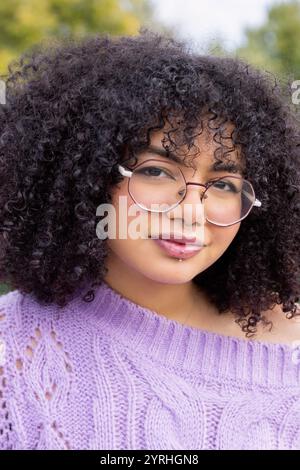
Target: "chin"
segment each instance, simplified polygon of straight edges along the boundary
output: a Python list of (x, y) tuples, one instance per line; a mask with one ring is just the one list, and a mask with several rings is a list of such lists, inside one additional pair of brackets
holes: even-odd
[(186, 266), (178, 266), (177, 268), (177, 263), (183, 265), (184, 261), (180, 262), (175, 259), (170, 261), (173, 261), (173, 266), (164, 266), (160, 262), (159, 269), (147, 270), (139, 270), (140, 273), (145, 277), (159, 283), (168, 284), (182, 284), (191, 281), (198, 273), (199, 275), (199, 270), (191, 269), (191, 267)]

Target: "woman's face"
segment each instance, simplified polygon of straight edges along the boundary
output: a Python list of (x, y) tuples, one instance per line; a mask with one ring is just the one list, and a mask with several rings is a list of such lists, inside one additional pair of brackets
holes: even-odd
[[(188, 185), (185, 199), (176, 207), (165, 213), (151, 213), (142, 209), (129, 214), (130, 207), (133, 205), (137, 207), (128, 192), (128, 178), (124, 177), (123, 181), (114, 187), (112, 193), (112, 202), (116, 211), (116, 238), (107, 239), (106, 242), (109, 249), (109, 262), (117, 261), (117, 265), (129, 269), (129, 271), (157, 282), (170, 284), (185, 283), (192, 280), (196, 275), (202, 272), (219, 259), (232, 242), (240, 227), (240, 222), (228, 227), (217, 226), (205, 221), (203, 205), (200, 201), (200, 196), (205, 188), (194, 185)], [(209, 179), (231, 175), (228, 171), (217, 172), (210, 169), (215, 161), (213, 154), (216, 144), (206, 140), (204, 132), (196, 140), (201, 153), (196, 154), (192, 151), (194, 168), (179, 164), (186, 181), (205, 184)], [(180, 255), (171, 256), (169, 252), (165, 251), (151, 236), (157, 237), (166, 231), (165, 227), (170, 228), (169, 233), (173, 233), (196, 237), (197, 241), (206, 245), (190, 257), (179, 261)], [(150, 158), (170, 162), (169, 156), (165, 158), (144, 149), (138, 156), (137, 164)], [(134, 240), (131, 236), (129, 226), (137, 217), (145, 222), (140, 225), (140, 236)], [(152, 134), (151, 145), (163, 149), (162, 141), (164, 137), (163, 129)], [(123, 210), (119, 214), (120, 196), (126, 197), (121, 204), (126, 203), (127, 212)], [(230, 153), (230, 160), (238, 161), (237, 151)], [(119, 234), (120, 225), (126, 229), (126, 235), (121, 238)], [(183, 160), (186, 151), (180, 153), (179, 158)], [(189, 210), (185, 211), (184, 205), (189, 205)]]

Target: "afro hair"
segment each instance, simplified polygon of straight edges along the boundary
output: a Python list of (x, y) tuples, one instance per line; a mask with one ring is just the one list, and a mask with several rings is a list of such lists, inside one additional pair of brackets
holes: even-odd
[[(100, 203), (110, 203), (111, 188), (123, 178), (116, 169), (128, 147), (132, 153), (150, 144), (150, 131), (160, 130), (177, 115), (181, 118), (172, 129), (172, 134), (183, 136), (181, 143), (192, 148), (196, 130), (202, 130), (205, 118), (219, 147), (215, 153), (216, 158), (226, 158), (236, 146), (240, 146), (246, 167), (244, 176), (251, 182), (262, 205), (243, 220), (236, 236), (222, 256), (210, 267), (192, 279), (203, 288), (221, 313), (231, 309), (246, 336), (255, 334), (257, 323), (264, 320), (261, 312), (280, 304), (289, 319), (296, 315), (300, 289), (300, 146), (298, 113), (289, 103), (291, 97), (290, 84), (280, 80), (268, 72), (255, 69), (242, 59), (234, 57), (219, 57), (192, 51), (185, 42), (142, 27), (137, 36), (88, 35), (80, 39), (66, 39), (37, 44), (8, 65), (8, 75), (3, 75), (6, 87), (6, 103), (0, 106), (0, 280), (10, 287), (32, 295), (42, 304), (53, 303), (63, 307), (80, 286), (89, 289), (83, 298), (90, 302), (94, 297), (93, 286), (101, 285), (105, 272), (106, 242), (98, 238), (96, 210)], [(232, 147), (224, 144), (223, 134), (227, 122), (235, 123), (231, 137)], [(168, 138), (172, 145), (176, 144), (168, 132)]]

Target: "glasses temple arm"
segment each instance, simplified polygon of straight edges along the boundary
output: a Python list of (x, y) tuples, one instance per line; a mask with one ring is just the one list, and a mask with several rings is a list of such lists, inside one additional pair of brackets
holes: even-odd
[[(253, 204), (253, 206), (261, 207), (262, 204), (261, 201), (260, 201), (257, 199), (256, 198)], [(246, 195), (251, 196), (251, 194), (249, 192), (245, 191), (244, 190), (245, 194), (248, 194)]]
[[(121, 174), (126, 177), (131, 177), (133, 172), (129, 170), (126, 170), (123, 166), (119, 165), (118, 164), (118, 169)], [(257, 199), (254, 200), (253, 206), (261, 207), (262, 203)]]
[(129, 170), (126, 170), (123, 166), (119, 165), (118, 164), (118, 169), (121, 174), (126, 177), (131, 177), (133, 172)]

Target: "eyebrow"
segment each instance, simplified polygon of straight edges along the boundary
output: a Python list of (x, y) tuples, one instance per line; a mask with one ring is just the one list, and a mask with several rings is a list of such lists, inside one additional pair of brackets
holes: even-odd
[[(241, 165), (237, 163), (231, 162), (226, 162), (218, 161), (213, 164), (209, 169), (209, 171), (220, 172), (226, 171), (230, 173), (238, 173), (236, 172), (243, 173), (243, 169)], [(168, 151), (163, 148), (157, 147), (150, 144), (145, 150), (157, 155), (168, 158), (179, 164), (182, 164), (182, 159), (175, 154), (174, 152)]]

